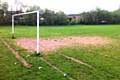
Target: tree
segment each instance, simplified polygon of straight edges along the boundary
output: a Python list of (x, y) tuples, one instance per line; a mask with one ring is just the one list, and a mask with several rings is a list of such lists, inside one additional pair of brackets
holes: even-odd
[(43, 23), (43, 24), (50, 25), (54, 25), (55, 23), (55, 12), (47, 9), (43, 12), (45, 13), (41, 16), (45, 19)]
[[(26, 25), (36, 25), (36, 21), (37, 23), (36, 18), (37, 17), (36, 13), (33, 14), (25, 15), (21, 17), (21, 20), (19, 20), (19, 23), (23, 25), (23, 24)], [(27, 12), (29, 12), (39, 10), (40, 11), (41, 10), (39, 6), (34, 6), (36, 5), (32, 6), (23, 6), (25, 5), (21, 6), (22, 7), (27, 7), (26, 13)]]
[(64, 25), (69, 24), (68, 19), (64, 12), (60, 12), (62, 11), (56, 13), (56, 17), (55, 24), (60, 25)]
[[(53, 11), (47, 9), (43, 12), (45, 13), (41, 16), (44, 18), (44, 22), (43, 20), (42, 24), (47, 25), (63, 25), (68, 24), (68, 19), (66, 15), (62, 12), (56, 12), (56, 13)], [(40, 22), (41, 22), (41, 21), (40, 20)]]
[(5, 16), (8, 9), (8, 7), (9, 7), (7, 2), (3, 2), (5, 3), (1, 3), (3, 4), (1, 5), (4, 12), (4, 14)]
[(112, 15), (112, 22), (115, 24), (120, 24), (120, 8), (116, 10), (111, 13)]
[(1, 7), (0, 12), (0, 24), (7, 24), (8, 22), (7, 16), (8, 18), (7, 14), (6, 16), (8, 9), (8, 3), (6, 2), (4, 2), (0, 4), (0, 9)]
[(81, 18), (80, 23), (87, 24), (106, 24), (111, 23), (111, 13), (105, 10), (102, 10), (98, 8), (96, 10), (88, 12), (85, 12), (81, 14)]

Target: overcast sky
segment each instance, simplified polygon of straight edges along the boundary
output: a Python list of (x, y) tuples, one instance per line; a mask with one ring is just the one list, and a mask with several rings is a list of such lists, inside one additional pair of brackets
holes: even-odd
[[(37, 5), (41, 7), (43, 9), (48, 8), (46, 9), (50, 9), (56, 11), (63, 11), (67, 14), (76, 13), (81, 13), (79, 12), (94, 10), (96, 7), (111, 11), (118, 9), (120, 6), (120, 0), (18, 0), (20, 1), (24, 3), (24, 4), (31, 5)], [(3, 0), (1, 1), (5, 1), (9, 2), (9, 4), (13, 6), (14, 7), (15, 7), (14, 5), (15, 1), (14, 3), (15, 0)]]

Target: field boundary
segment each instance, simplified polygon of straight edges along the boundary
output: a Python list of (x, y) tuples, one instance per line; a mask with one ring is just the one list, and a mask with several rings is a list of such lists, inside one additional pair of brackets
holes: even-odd
[(16, 59), (20, 62), (21, 62), (22, 65), (27, 68), (31, 68), (33, 66), (27, 62), (20, 54), (19, 52), (14, 49), (4, 40), (0, 38), (0, 39), (3, 43), (12, 53), (13, 54), (15, 55)]

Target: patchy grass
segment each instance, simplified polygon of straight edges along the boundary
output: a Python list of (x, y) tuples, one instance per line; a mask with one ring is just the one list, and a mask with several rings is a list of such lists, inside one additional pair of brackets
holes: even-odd
[[(39, 59), (37, 58), (39, 57), (29, 57), (27, 60), (29, 59), (30, 61), (33, 65), (34, 66), (30, 69), (28, 69), (24, 67), (18, 62), (13, 54), (7, 49), (6, 50), (6, 46), (2, 45), (4, 44), (0, 42), (0, 80), (58, 80), (58, 79), (62, 80), (66, 80), (63, 76), (63, 75), (57, 72), (49, 66)], [(43, 68), (39, 70), (38, 67), (43, 67)], [(25, 53), (24, 54), (25, 56)], [(52, 75), (53, 74), (55, 75)]]
[[(120, 25), (86, 25), (79, 25), (75, 26), (67, 26), (59, 27), (61, 26), (45, 27), (41, 27), (40, 30), (40, 36), (46, 38), (58, 37), (67, 36), (97, 36), (106, 37), (114, 39), (114, 41), (112, 44), (101, 46), (88, 46), (80, 47), (74, 48), (76, 47), (70, 48), (62, 48), (55, 52), (52, 52), (56, 54), (52, 54), (44, 56), (43, 56), (45, 59), (69, 75), (76, 80), (120, 80), (120, 33)], [(0, 80), (67, 80), (67, 79), (63, 77), (63, 75), (56, 71), (52, 68), (42, 61), (41, 62), (40, 57), (35, 56), (31, 55), (29, 58), (26, 57), (29, 53), (25, 51), (27, 50), (20, 50), (21, 55), (29, 62), (34, 66), (30, 69), (28, 69), (24, 67), (20, 64), (6, 47), (0, 41)], [(31, 38), (36, 37), (36, 32), (35, 34), (36, 28), (37, 27), (18, 26), (16, 28), (16, 34), (17, 38), (23, 37), (27, 37)], [(19, 51), (20, 48), (13, 45), (13, 41), (14, 42), (11, 38), (11, 29), (8, 25), (8, 27), (0, 27), (0, 37), (3, 38), (9, 42), (10, 42), (12, 47), (16, 47)], [(96, 69), (92, 69), (84, 65), (76, 63), (73, 61), (67, 59), (58, 53), (67, 55), (82, 61), (94, 67)], [(38, 70), (39, 65), (40, 66), (43, 67), (42, 69)], [(17, 64), (16, 65), (13, 63), (17, 62)]]

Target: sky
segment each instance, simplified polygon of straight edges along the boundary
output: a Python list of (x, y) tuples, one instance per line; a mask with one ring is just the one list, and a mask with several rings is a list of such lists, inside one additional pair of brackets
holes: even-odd
[[(86, 11), (95, 10), (97, 8), (105, 9), (106, 10), (113, 11), (119, 8), (120, 6), (120, 0), (18, 0), (21, 2), (27, 5), (33, 6), (31, 5), (36, 5), (40, 6), (41, 9), (46, 9), (46, 8), (51, 10), (58, 11), (62, 11), (66, 13), (67, 14), (75, 14), (80, 13)], [(15, 0), (4, 0), (2, 1), (7, 1), (9, 4), (10, 5), (15, 8)]]

